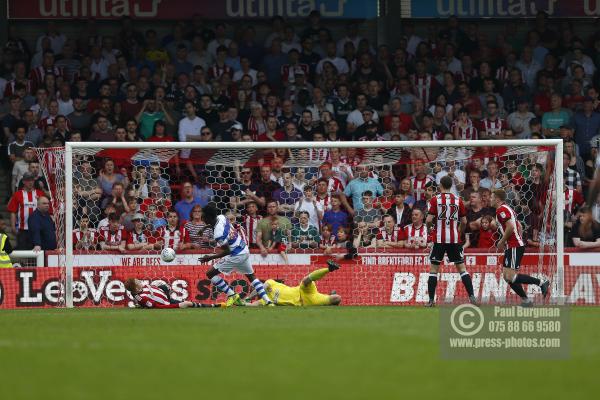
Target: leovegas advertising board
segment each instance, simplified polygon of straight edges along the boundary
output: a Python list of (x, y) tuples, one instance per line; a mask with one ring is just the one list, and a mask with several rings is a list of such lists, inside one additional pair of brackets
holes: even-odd
[[(223, 295), (217, 292), (205, 275), (207, 266), (193, 266), (179, 265), (171, 267), (158, 266), (154, 267), (142, 266), (129, 267), (115, 266), (78, 268), (74, 270), (74, 301), (77, 306), (90, 307), (125, 307), (133, 305), (124, 288), (123, 281), (132, 276), (151, 282), (162, 282), (170, 285), (173, 300), (192, 300), (206, 303), (224, 301)], [(329, 275), (317, 283), (319, 290), (324, 293), (334, 290), (343, 297), (343, 305), (420, 305), (427, 300), (427, 270), (421, 266), (409, 265), (363, 265), (354, 263), (346, 264), (338, 271)], [(0, 270), (0, 308), (55, 307), (61, 303), (60, 267), (30, 269), (18, 268)], [(566, 268), (565, 281), (566, 303), (582, 305), (600, 305), (600, 266)], [(483, 265), (474, 265), (469, 267), (477, 297), (485, 303), (518, 302), (502, 278), (500, 269)], [(256, 267), (256, 275), (262, 279), (274, 278), (283, 280), (290, 285), (297, 285), (304, 275), (322, 265), (265, 265)], [(444, 266), (441, 271), (437, 294), (439, 303), (454, 303), (466, 301), (466, 294), (458, 276), (452, 266)], [(243, 276), (233, 274), (227, 277), (231, 285), (244, 295), (251, 289)], [(536, 276), (537, 266), (524, 266), (523, 270)], [(537, 287), (530, 286), (527, 291), (536, 296)]]

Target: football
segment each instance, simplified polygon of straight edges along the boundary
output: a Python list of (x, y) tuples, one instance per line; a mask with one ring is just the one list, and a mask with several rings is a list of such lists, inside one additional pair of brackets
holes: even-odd
[(170, 248), (164, 248), (161, 253), (161, 259), (165, 262), (171, 262), (175, 259), (176, 255), (174, 249)]

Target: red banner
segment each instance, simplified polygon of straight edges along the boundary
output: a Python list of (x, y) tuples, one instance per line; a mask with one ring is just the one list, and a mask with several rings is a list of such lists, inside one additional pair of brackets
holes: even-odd
[(75, 18), (118, 19), (126, 16), (137, 19), (185, 20), (196, 14), (208, 19), (253, 18), (268, 18), (279, 15), (288, 18), (306, 18), (312, 10), (319, 10), (323, 18), (356, 18), (360, 19), (377, 17), (378, 9), (376, 0), (262, 0), (224, 0), (220, 1), (200, 0), (43, 0), (24, 1), (20, 0), (8, 0), (8, 18), (13, 19), (71, 19)]
[[(205, 275), (206, 266), (176, 266), (172, 267), (112, 267), (78, 268), (74, 271), (74, 301), (77, 306), (92, 307), (121, 306), (132, 306), (131, 299), (127, 296), (123, 282), (126, 278), (133, 277), (150, 281), (162, 281), (171, 287), (173, 300), (190, 300), (206, 303), (224, 301), (223, 295), (216, 292)], [(328, 275), (317, 283), (320, 293), (330, 293), (333, 289), (342, 297), (344, 305), (419, 305), (427, 300), (427, 271), (423, 266), (406, 266), (366, 265), (347, 264), (337, 271)], [(40, 268), (34, 269), (16, 268), (0, 270), (0, 308), (54, 307), (60, 304), (60, 268)], [(565, 279), (565, 289), (566, 301), (571, 304), (600, 305), (600, 266), (568, 267)], [(476, 294), (485, 303), (497, 303), (514, 302), (518, 300), (501, 277), (499, 268), (492, 268), (485, 266), (469, 266)], [(438, 303), (465, 302), (466, 295), (459, 276), (452, 267), (443, 267), (437, 290)], [(262, 279), (272, 278), (283, 279), (286, 284), (294, 286), (315, 267), (301, 266), (257, 266), (256, 275)], [(226, 278), (232, 287), (244, 295), (249, 292), (249, 284), (243, 276), (231, 275)], [(527, 290), (533, 295), (538, 294), (538, 287), (530, 286)], [(533, 273), (538, 267), (523, 267), (524, 271)]]

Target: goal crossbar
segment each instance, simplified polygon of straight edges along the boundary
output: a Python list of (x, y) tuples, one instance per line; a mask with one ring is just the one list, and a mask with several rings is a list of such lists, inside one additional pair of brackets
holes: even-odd
[[(73, 195), (73, 182), (71, 178), (73, 174), (73, 151), (79, 149), (210, 149), (269, 149), (286, 148), (293, 149), (302, 148), (306, 149), (330, 147), (343, 148), (424, 148), (443, 147), (447, 148), (466, 147), (524, 147), (547, 146), (556, 148), (554, 161), (556, 174), (556, 223), (557, 283), (556, 288), (558, 301), (564, 300), (564, 198), (562, 191), (564, 186), (563, 173), (563, 139), (514, 139), (512, 140), (471, 140), (435, 141), (379, 141), (375, 142), (363, 141), (329, 142), (151, 142), (66, 142), (65, 147), (65, 198), (70, 199)], [(73, 308), (73, 262), (74, 258), (73, 249), (73, 208), (67, 205), (65, 209), (65, 268), (65, 305), (69, 308)]]

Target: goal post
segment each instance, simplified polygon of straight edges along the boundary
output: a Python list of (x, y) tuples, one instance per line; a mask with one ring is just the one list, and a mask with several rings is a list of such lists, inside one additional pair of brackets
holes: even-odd
[[(547, 153), (548, 165), (553, 164), (551, 172), (552, 176), (544, 206), (542, 228), (546, 234), (540, 248), (540, 252), (548, 252), (551, 259), (555, 257), (554, 274), (554, 297), (561, 300), (564, 296), (564, 242), (563, 237), (564, 227), (563, 164), (562, 160), (563, 144), (562, 139), (535, 139), (537, 140), (447, 141), (406, 141), (358, 142), (160, 142), (66, 142), (64, 150), (64, 262), (65, 307), (74, 307), (73, 291), (74, 265), (75, 259), (73, 237), (74, 227), (73, 223), (80, 215), (76, 215), (74, 178), (77, 173), (75, 163), (83, 157), (93, 157), (101, 151), (110, 150), (126, 150), (144, 152), (144, 160), (134, 162), (146, 162), (149, 157), (156, 157), (162, 161), (182, 150), (205, 152), (209, 151), (223, 157), (215, 156), (203, 163), (228, 167), (249, 159), (249, 153), (271, 149), (287, 149), (296, 156), (288, 159), (288, 165), (294, 167), (299, 166), (317, 168), (325, 160), (321, 159), (312, 160), (305, 155), (312, 150), (335, 148), (345, 151), (349, 149), (358, 149), (365, 152), (365, 164), (379, 166), (392, 166), (396, 164), (413, 164), (415, 159), (405, 159), (406, 152), (421, 151), (426, 155), (429, 148), (448, 149), (445, 159), (424, 159), (431, 168), (436, 163), (443, 163), (449, 160), (467, 161), (476, 156), (520, 160), (527, 158), (534, 158), (541, 148)], [(540, 257), (540, 263), (548, 262), (545, 257)], [(496, 154), (493, 149), (504, 149)], [(54, 171), (43, 171), (50, 175)], [(482, 156), (477, 152), (485, 150)], [(246, 155), (237, 157), (237, 153)], [(58, 192), (63, 189), (54, 189)]]

